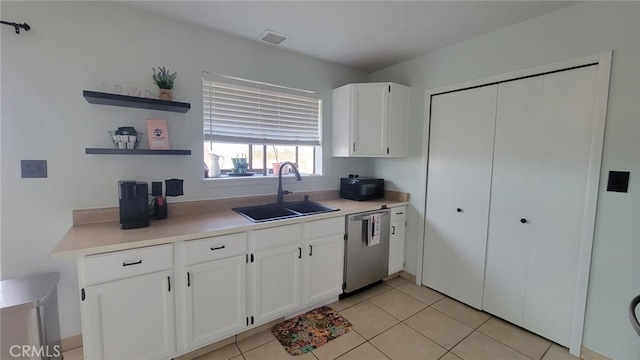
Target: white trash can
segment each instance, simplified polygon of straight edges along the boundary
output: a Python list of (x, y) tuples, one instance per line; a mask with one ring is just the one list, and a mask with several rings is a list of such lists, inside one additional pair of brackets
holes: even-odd
[(62, 354), (57, 293), (57, 285), (59, 278), (59, 273), (55, 272), (22, 278), (4, 280), (0, 281), (0, 349), (0, 359), (62, 359)]

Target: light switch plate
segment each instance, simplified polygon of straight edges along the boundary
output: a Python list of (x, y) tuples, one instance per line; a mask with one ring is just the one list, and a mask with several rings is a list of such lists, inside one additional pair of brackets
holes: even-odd
[(183, 179), (167, 179), (169, 180), (165, 180), (165, 196), (180, 196), (184, 195), (183, 190)]
[(628, 187), (630, 172), (626, 171), (609, 171), (609, 174), (607, 186), (607, 191), (616, 192), (621, 192), (625, 193), (628, 191)]
[(47, 160), (21, 160), (21, 178), (47, 178)]

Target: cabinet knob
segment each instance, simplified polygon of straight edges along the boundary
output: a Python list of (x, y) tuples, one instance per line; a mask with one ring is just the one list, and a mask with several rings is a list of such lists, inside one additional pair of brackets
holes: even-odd
[(527, 220), (525, 218), (521, 218), (520, 221), (520, 222), (524, 224), (525, 223), (527, 223)]
[(455, 210), (459, 213), (463, 212), (464, 211), (460, 208), (458, 208)]

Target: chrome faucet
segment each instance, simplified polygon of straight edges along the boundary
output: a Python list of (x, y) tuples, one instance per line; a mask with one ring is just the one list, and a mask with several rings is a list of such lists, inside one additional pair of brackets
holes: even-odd
[(298, 170), (294, 164), (288, 161), (282, 163), (279, 169), (278, 176), (278, 183), (277, 200), (277, 204), (283, 204), (284, 202), (283, 196), (286, 194), (292, 193), (291, 192), (287, 190), (283, 190), (282, 185), (282, 171), (285, 166), (286, 165), (290, 165), (293, 169), (295, 173), (296, 179), (296, 181), (301, 181), (302, 179)]

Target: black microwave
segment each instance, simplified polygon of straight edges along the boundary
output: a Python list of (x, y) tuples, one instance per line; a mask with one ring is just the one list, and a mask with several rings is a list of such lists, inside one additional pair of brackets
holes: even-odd
[(382, 198), (384, 195), (384, 179), (376, 178), (351, 176), (347, 178), (341, 178), (340, 189), (340, 196), (341, 198), (359, 201)]

